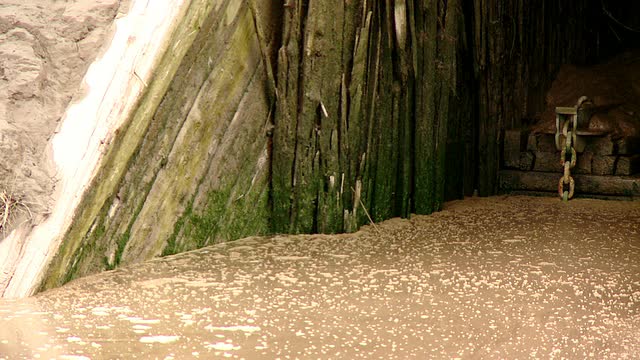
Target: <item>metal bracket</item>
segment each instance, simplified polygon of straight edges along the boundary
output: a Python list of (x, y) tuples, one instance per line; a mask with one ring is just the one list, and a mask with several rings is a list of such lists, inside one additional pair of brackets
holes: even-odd
[(557, 150), (561, 152), (566, 140), (562, 138), (563, 128), (568, 121), (573, 124), (572, 131), (575, 135), (572, 142), (577, 152), (582, 153), (586, 145), (586, 142), (583, 136), (601, 136), (605, 134), (600, 131), (590, 131), (589, 128), (591, 117), (594, 113), (593, 108), (593, 102), (585, 96), (581, 96), (574, 107), (555, 107), (556, 117), (556, 125), (555, 142)]

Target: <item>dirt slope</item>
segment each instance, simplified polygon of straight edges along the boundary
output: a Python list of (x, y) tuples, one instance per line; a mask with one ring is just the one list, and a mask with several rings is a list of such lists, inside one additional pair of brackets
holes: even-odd
[[(53, 135), (68, 104), (74, 99), (82, 96), (81, 81), (89, 66), (93, 62), (112, 31), (112, 22), (128, 5), (119, 0), (76, 0), (66, 1), (44, 0), (3, 0), (0, 4), (0, 191), (29, 207), (34, 216), (46, 214), (55, 185), (55, 176), (47, 152), (48, 141)], [(12, 228), (30, 217), (25, 206), (16, 206), (2, 229), (0, 238), (4, 237)]]

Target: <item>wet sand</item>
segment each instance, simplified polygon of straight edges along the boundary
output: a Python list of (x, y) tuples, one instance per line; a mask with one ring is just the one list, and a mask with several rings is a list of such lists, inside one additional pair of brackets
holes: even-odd
[(640, 203), (576, 199), (565, 205), (554, 198), (499, 197), (484, 199), (475, 198), (447, 204), (446, 210), (431, 216), (416, 216), (409, 220), (394, 219), (351, 235), (328, 236), (322, 235), (253, 238), (223, 244), (73, 281), (65, 286), (28, 299), (0, 302), (0, 359), (39, 358), (82, 359), (146, 358), (169, 359), (201, 358), (288, 359), (300, 358), (435, 359), (539, 358), (606, 359), (640, 358)]

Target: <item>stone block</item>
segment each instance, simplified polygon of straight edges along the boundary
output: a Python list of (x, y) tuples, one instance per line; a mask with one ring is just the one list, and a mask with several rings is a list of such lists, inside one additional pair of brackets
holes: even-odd
[(616, 141), (616, 153), (620, 155), (631, 155), (640, 153), (640, 137), (625, 137)]
[(554, 152), (558, 151), (555, 144), (555, 135), (553, 134), (539, 134), (537, 137), (537, 149), (535, 149), (539, 152)]
[(576, 165), (572, 171), (578, 174), (592, 174), (592, 167), (593, 153), (587, 152), (581, 153), (583, 154), (578, 154), (577, 159)]
[(576, 148), (577, 153), (581, 153), (585, 152), (587, 141), (585, 136), (580, 136), (576, 138), (576, 142), (574, 145), (575, 150)]
[(521, 152), (520, 154), (519, 169), (523, 171), (528, 171), (532, 170), (534, 162), (534, 157), (533, 153), (529, 152)]
[(521, 150), (522, 152), (524, 149), (524, 141), (526, 138), (526, 133), (524, 133), (520, 130), (506, 130), (504, 140), (504, 148), (503, 152), (504, 164), (506, 168), (511, 168), (515, 169), (519, 168)]
[(615, 175), (622, 176), (629, 176), (635, 174), (640, 173), (640, 155), (635, 155), (631, 156), (620, 156), (617, 161), (616, 166)]
[(535, 161), (533, 169), (534, 171), (549, 172), (559, 172), (562, 170), (562, 166), (560, 164), (560, 152), (543, 152), (539, 151), (535, 153)]
[(531, 133), (528, 135), (526, 151), (537, 151), (537, 135), (532, 133)]
[(594, 155), (592, 162), (592, 174), (597, 175), (614, 175), (614, 168), (616, 157), (614, 156), (606, 156)]
[(614, 150), (615, 148), (614, 143), (607, 135), (602, 137), (583, 137), (586, 141), (585, 151), (590, 152), (596, 155), (612, 155), (615, 153)]

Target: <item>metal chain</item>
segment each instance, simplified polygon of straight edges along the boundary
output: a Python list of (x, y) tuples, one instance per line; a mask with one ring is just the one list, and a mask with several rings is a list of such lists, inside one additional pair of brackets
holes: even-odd
[[(576, 145), (577, 141), (578, 119), (582, 106), (586, 103), (592, 103), (586, 96), (581, 96), (574, 107), (556, 107), (556, 124), (555, 143), (557, 150), (561, 151), (560, 161), (563, 168), (563, 175), (560, 179), (558, 185), (558, 194), (565, 202), (573, 197), (575, 190), (575, 182), (571, 174), (571, 169), (576, 166), (577, 158)], [(584, 118), (581, 118), (581, 127), (589, 126), (584, 124)], [(570, 160), (567, 160), (567, 155), (571, 156)], [(564, 135), (564, 140), (560, 137)]]
[[(575, 182), (571, 174), (571, 169), (575, 167), (577, 160), (577, 153), (575, 149), (577, 122), (577, 115), (573, 115), (562, 124), (562, 134), (566, 139), (561, 151), (560, 162), (563, 167), (563, 176), (560, 178), (558, 186), (558, 193), (563, 201), (567, 201), (573, 197), (575, 190)], [(559, 134), (556, 134), (556, 144), (560, 144)], [(567, 154), (571, 154), (571, 159), (567, 160)], [(557, 121), (557, 125), (561, 125), (559, 123), (560, 120), (558, 116)], [(565, 191), (565, 186), (569, 185), (569, 189)]]

